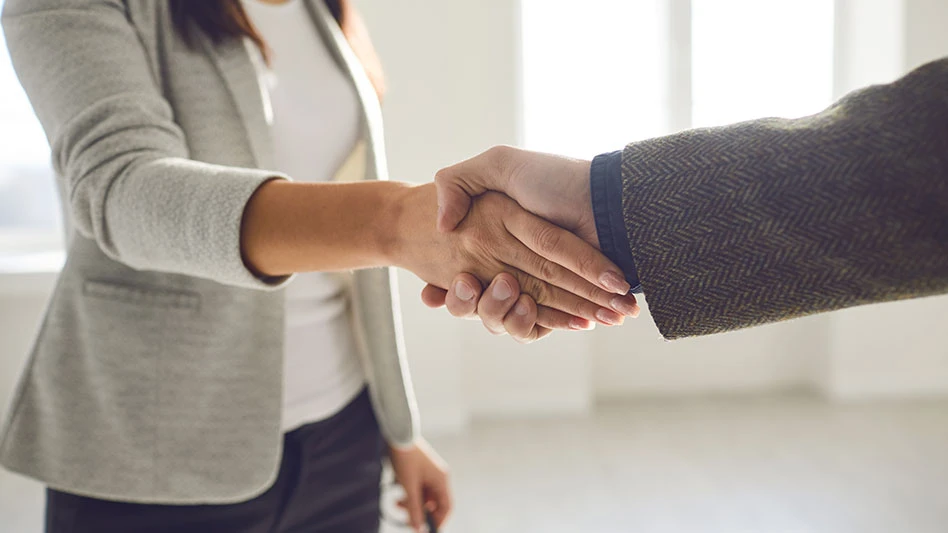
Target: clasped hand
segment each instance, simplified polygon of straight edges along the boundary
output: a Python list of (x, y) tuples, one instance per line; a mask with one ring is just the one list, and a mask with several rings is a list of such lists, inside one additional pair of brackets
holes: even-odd
[[(446, 305), (453, 316), (480, 317), (489, 331), (496, 334), (507, 332), (523, 343), (548, 335), (553, 329), (586, 330), (597, 324), (618, 325), (628, 316), (637, 316), (639, 309), (619, 268), (599, 252), (588, 189), (588, 162), (553, 157), (547, 169), (523, 158), (527, 152), (509, 148), (498, 148), (438, 173), (437, 192), (432, 184), (407, 189), (403, 211), (396, 216), (407, 233), (396, 239), (397, 252), (392, 256), (405, 259), (400, 265), (429, 283), (422, 294), (423, 301), (431, 307)], [(540, 184), (523, 179), (523, 174), (564, 173), (562, 162), (571, 162), (573, 176)], [(518, 195), (517, 202), (507, 195)]]

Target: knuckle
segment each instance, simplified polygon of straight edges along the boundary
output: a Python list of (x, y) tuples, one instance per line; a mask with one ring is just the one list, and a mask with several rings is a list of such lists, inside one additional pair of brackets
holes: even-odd
[(549, 224), (542, 224), (535, 230), (534, 239), (536, 245), (539, 253), (547, 255), (555, 251), (559, 248), (561, 241), (560, 233), (557, 228)]
[(570, 313), (576, 316), (586, 316), (590, 314), (587, 308), (586, 300), (579, 297), (571, 297), (566, 305), (569, 309)]
[(531, 276), (525, 280), (521, 281), (521, 285), (529, 295), (533, 298), (535, 302), (540, 303), (548, 302), (551, 300), (552, 290), (549, 285)]
[(445, 182), (450, 181), (452, 174), (452, 167), (446, 167), (439, 170), (435, 173), (434, 180), (437, 186), (442, 186), (446, 184)]
[(485, 155), (496, 163), (500, 164), (507, 158), (509, 157), (510, 149), (512, 147), (505, 145), (495, 145), (490, 148), (486, 151)]
[(588, 277), (594, 275), (598, 263), (595, 256), (591, 253), (587, 253), (585, 254), (581, 254), (577, 259), (577, 267), (581, 276)]
[(547, 260), (540, 258), (539, 263), (537, 267), (540, 278), (544, 280), (553, 280), (558, 279), (559, 269), (557, 264)]
[(516, 159), (516, 155), (517, 149), (509, 145), (497, 145), (490, 148), (486, 153), (488, 162), (498, 173), (503, 174), (508, 173), (512, 166), (512, 162)]

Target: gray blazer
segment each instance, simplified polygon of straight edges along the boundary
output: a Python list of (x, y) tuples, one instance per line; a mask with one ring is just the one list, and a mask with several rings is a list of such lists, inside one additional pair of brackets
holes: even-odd
[[(172, 504), (222, 503), (246, 500), (264, 491), (276, 477), (281, 451), (284, 287), (291, 279), (260, 280), (247, 270), (240, 255), (239, 234), (243, 208), (258, 186), (272, 178), (288, 178), (270, 170), (272, 151), (260, 87), (249, 54), (240, 39), (216, 44), (202, 36), (198, 52), (186, 46), (174, 29), (166, 0), (6, 0), (2, 21), (15, 69), (48, 136), (69, 227), (68, 254), (5, 423), (0, 448), (2, 465), (64, 491), (101, 498)], [(382, 431), (395, 446), (410, 443), (417, 434), (416, 409), (404, 354), (393, 274), (388, 268), (355, 272), (353, 305), (365, 370)], [(365, 179), (387, 179), (379, 103), (367, 77), (323, 1), (306, 1), (315, 25), (354, 83), (365, 109)]]

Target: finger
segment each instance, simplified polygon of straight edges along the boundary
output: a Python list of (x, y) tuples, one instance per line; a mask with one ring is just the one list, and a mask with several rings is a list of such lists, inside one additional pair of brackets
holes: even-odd
[[(598, 303), (610, 308), (612, 296), (628, 294), (631, 287), (622, 275), (622, 271), (605, 256), (582, 239), (560, 227), (521, 209), (513, 212), (503, 220), (508, 231), (548, 265), (558, 265), (559, 269), (570, 273), (574, 279), (573, 286), (579, 286), (578, 281), (587, 282), (582, 286), (591, 286), (599, 289), (594, 293), (599, 295)], [(557, 281), (547, 280), (574, 292), (572, 288), (563, 285)], [(586, 297), (590, 295), (577, 293)]]
[(580, 317), (576, 317), (567, 313), (546, 306), (538, 305), (537, 322), (538, 327), (553, 330), (572, 330), (579, 331), (590, 330), (595, 328), (596, 323)]
[[(635, 313), (634, 296), (627, 295), (621, 296), (606, 291), (590, 283), (564, 267), (539, 255), (526, 245), (527, 241), (533, 240), (541, 232), (556, 236), (551, 239), (561, 239), (565, 241), (576, 237), (565, 230), (522, 211), (505, 219), (505, 226), (509, 220), (528, 218), (532, 228), (513, 224), (508, 226), (512, 236), (521, 242), (508, 244), (513, 247), (511, 259), (508, 263), (541, 280), (566, 290), (607, 310), (623, 315)], [(591, 320), (596, 319), (607, 325), (615, 325), (606, 317), (612, 314), (600, 311), (592, 310), (592, 314), (580, 314), (568, 309), (561, 309), (571, 313)], [(539, 304), (549, 305), (548, 303), (537, 300)]]
[[(624, 316), (616, 311), (602, 306), (569, 290), (562, 288), (556, 281), (548, 282), (518, 268), (510, 268), (520, 284), (522, 292), (530, 295), (537, 304), (549, 307), (589, 321), (594, 321), (607, 326), (620, 325), (624, 320)], [(549, 270), (541, 274), (554, 280), (560, 279), (563, 284), (569, 286), (574, 284), (566, 274), (572, 275), (557, 265), (548, 264)], [(532, 260), (523, 260), (523, 255), (515, 252), (510, 256), (516, 259), (510, 267), (518, 267), (523, 264), (528, 269), (533, 269), (529, 264)], [(598, 291), (605, 295), (604, 291), (594, 287), (583, 281), (579, 280), (593, 290)], [(587, 293), (587, 288), (573, 287), (578, 291)], [(527, 254), (536, 255), (527, 250)]]
[(440, 530), (448, 518), (452, 509), (452, 503), (445, 501), (434, 501), (430, 513), (436, 527)]
[(631, 286), (625, 279), (621, 269), (594, 247), (576, 235), (525, 211), (522, 210), (503, 220), (509, 232), (515, 235), (534, 252), (547, 260), (560, 265), (586, 281), (611, 294), (625, 295), (631, 290)]
[(444, 480), (437, 485), (431, 486), (427, 492), (426, 503), (436, 526), (440, 529), (450, 514), (453, 508), (453, 504), (449, 488)]
[(452, 280), (451, 289), (446, 296), (446, 306), (451, 315), (460, 318), (476, 318), (476, 311), (479, 299), (481, 296), (481, 284), (479, 280), (471, 274), (463, 273), (458, 275)]
[(528, 295), (522, 294), (506, 315), (502, 319), (502, 325), (507, 332), (516, 340), (523, 343), (529, 343), (537, 340), (537, 310), (535, 302)]
[(536, 304), (529, 295), (521, 294), (514, 305), (504, 318), (503, 325), (506, 331), (517, 341), (526, 344), (533, 342), (549, 334), (552, 330), (544, 327), (537, 324), (537, 318), (538, 312)]
[(435, 182), (438, 204), (437, 228), (444, 233), (454, 229), (468, 213), (471, 205), (471, 198), (489, 190), (504, 191), (504, 176), (497, 172), (499, 160), (503, 158), (507, 147), (495, 147), (472, 158), (438, 171), (435, 176)]
[(436, 176), (437, 199), (438, 204), (437, 219), (437, 229), (442, 232), (451, 232), (464, 218), (471, 207), (471, 198), (457, 182), (453, 180), (457, 176), (452, 176), (452, 180), (442, 179), (438, 180), (437, 178), (443, 175), (439, 172)]
[(445, 305), (448, 291), (445, 290), (430, 284), (428, 284), (422, 289), (421, 298), (425, 305), (431, 308), (439, 308)]
[(423, 505), (422, 490), (420, 482), (415, 482), (411, 483), (401, 483), (405, 492), (405, 496), (403, 500), (404, 504), (403, 508), (407, 510), (409, 517), (408, 521), (412, 528), (419, 530), (425, 523)]
[(520, 292), (520, 286), (514, 276), (508, 273), (501, 273), (495, 277), (481, 298), (476, 311), (485, 326), (492, 334), (498, 335), (506, 333), (504, 325), (505, 318), (517, 302)]

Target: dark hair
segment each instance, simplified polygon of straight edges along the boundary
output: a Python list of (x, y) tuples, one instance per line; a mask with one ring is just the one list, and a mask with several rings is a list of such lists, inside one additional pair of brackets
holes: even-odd
[[(186, 42), (193, 45), (193, 25), (206, 34), (216, 43), (228, 38), (248, 38), (259, 48), (265, 59), (270, 57), (266, 43), (249, 18), (239, 0), (170, 0), (172, 18), (176, 28)], [(344, 12), (341, 4), (342, 0), (324, 0), (339, 24), (343, 23), (342, 17)]]
[[(269, 63), (270, 55), (266, 42), (257, 30), (243, 8), (240, 0), (169, 0), (172, 18), (177, 31), (189, 45), (194, 46), (193, 31), (197, 30), (206, 33), (216, 44), (228, 38), (248, 38), (259, 48), (265, 60)], [(380, 63), (360, 17), (349, 0), (323, 0), (339, 25), (365, 70), (380, 100), (385, 92), (385, 78)]]

